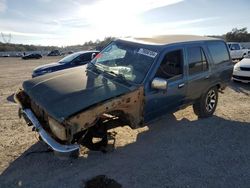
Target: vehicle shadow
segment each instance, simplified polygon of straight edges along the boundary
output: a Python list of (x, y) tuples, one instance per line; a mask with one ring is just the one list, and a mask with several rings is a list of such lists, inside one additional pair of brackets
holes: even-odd
[(250, 84), (239, 82), (231, 81), (229, 85), (229, 87), (238, 93), (242, 93), (248, 96), (250, 95)]
[(83, 157), (73, 160), (60, 160), (53, 155), (53, 153), (39, 152), (40, 151), (46, 151), (46, 147), (38, 143), (33, 145), (18, 158), (10, 164), (0, 177), (0, 187), (16, 187), (21, 184), (24, 187), (84, 187), (83, 182), (97, 175), (104, 174), (120, 183), (124, 187), (188, 187), (247, 187), (250, 183), (250, 150), (249, 146), (250, 142), (250, 123), (229, 120), (216, 116), (206, 119), (202, 119), (191, 121), (185, 118), (177, 120), (173, 114), (164, 116), (161, 120), (148, 125), (148, 131), (138, 134), (136, 142), (116, 149), (112, 152), (104, 154), (100, 152), (89, 152), (87, 158)]

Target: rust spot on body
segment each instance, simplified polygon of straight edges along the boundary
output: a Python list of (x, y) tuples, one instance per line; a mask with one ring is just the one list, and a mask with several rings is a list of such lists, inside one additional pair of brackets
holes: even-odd
[(145, 88), (141, 87), (136, 90), (118, 97), (109, 100), (102, 103), (100, 103), (88, 109), (78, 113), (77, 115), (72, 117), (67, 120), (67, 124), (73, 126), (74, 128), (74, 132), (76, 133), (79, 131), (87, 129), (95, 124), (97, 120), (103, 116), (103, 114), (108, 114), (113, 112), (114, 111), (119, 111), (123, 113), (129, 121), (132, 128), (136, 128), (136, 127), (140, 126), (141, 122), (143, 122), (144, 99), (144, 97), (143, 93), (144, 89)]

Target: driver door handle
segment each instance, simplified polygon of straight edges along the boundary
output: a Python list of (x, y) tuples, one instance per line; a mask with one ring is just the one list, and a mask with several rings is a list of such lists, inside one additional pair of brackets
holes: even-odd
[(178, 85), (178, 88), (181, 88), (185, 86), (185, 85), (186, 84), (182, 83)]

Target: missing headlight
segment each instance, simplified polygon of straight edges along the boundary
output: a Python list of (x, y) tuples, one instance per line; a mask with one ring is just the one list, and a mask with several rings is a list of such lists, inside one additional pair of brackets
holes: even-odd
[(50, 117), (48, 118), (49, 122), (49, 126), (52, 132), (55, 136), (61, 140), (65, 141), (66, 139), (66, 132), (65, 127), (52, 118)]

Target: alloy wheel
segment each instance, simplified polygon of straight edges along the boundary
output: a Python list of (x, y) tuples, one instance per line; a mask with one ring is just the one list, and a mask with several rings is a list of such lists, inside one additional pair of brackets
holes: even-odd
[(206, 100), (206, 110), (209, 112), (211, 112), (214, 108), (215, 107), (217, 98), (215, 90), (211, 89), (213, 90), (211, 90), (207, 93)]

